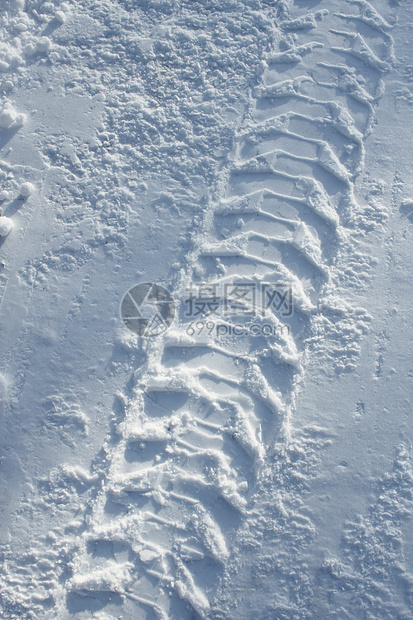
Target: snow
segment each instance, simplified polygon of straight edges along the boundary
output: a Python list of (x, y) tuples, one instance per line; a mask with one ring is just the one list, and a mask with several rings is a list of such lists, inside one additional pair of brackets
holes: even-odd
[(11, 105), (12, 104), (6, 104), (0, 113), (0, 127), (4, 129), (9, 129), (13, 125), (17, 118), (17, 113)]
[(64, 24), (66, 20), (66, 16), (64, 12), (61, 9), (60, 11), (56, 11), (54, 15), (54, 19), (57, 23), (62, 24)]
[(51, 44), (51, 40), (47, 37), (41, 37), (36, 43), (36, 51), (40, 53), (46, 53), (49, 51)]
[(3, 237), (7, 236), (11, 231), (14, 225), (12, 220), (10, 218), (3, 216), (0, 220), (0, 236)]
[[(413, 555), (413, 493), (411, 365), (413, 201), (411, 130), (413, 119), (412, 3), (395, 1), (339, 0), (103, 0), (4, 0), (0, 5), (0, 333), (0, 616), (4, 618), (143, 619), (357, 618), (381, 620), (412, 617)], [(126, 306), (121, 301), (138, 283), (142, 285)]]
[(33, 184), (29, 182), (26, 182), (21, 185), (20, 190), (20, 195), (25, 198), (27, 198), (33, 193), (34, 189), (35, 189)]

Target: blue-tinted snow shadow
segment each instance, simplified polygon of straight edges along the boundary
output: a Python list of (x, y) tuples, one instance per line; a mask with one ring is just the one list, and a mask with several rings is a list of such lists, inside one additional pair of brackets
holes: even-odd
[(84, 594), (77, 592), (72, 592), (67, 595), (67, 608), (70, 614), (73, 614), (83, 612), (98, 612), (108, 605), (118, 606), (120, 611), (123, 604), (122, 597), (118, 594), (111, 592), (85, 592)]
[(15, 198), (12, 202), (8, 204), (4, 210), (3, 215), (10, 217), (16, 213), (22, 206), (26, 201), (26, 200), (28, 200), (21, 196)]
[(0, 133), (0, 150), (4, 148), (7, 143), (14, 137), (19, 130), (21, 126), (15, 126), (8, 129), (3, 129)]
[(401, 214), (402, 215), (406, 217), (412, 222), (413, 222), (413, 200), (404, 203), (400, 205), (399, 210)]
[(41, 36), (48, 36), (54, 33), (58, 28), (62, 26), (62, 23), (56, 20), (57, 19), (52, 19), (46, 26), (43, 31), (42, 30)]

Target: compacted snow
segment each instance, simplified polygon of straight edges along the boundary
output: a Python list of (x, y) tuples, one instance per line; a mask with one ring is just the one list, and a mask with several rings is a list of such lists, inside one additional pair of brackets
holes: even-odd
[(413, 618), (412, 336), (413, 198), (411, 135), (413, 116), (413, 6), (408, 0), (110, 0), (3, 0), (0, 7), (0, 330), (0, 614), (2, 618), (117, 619), (404, 619)]

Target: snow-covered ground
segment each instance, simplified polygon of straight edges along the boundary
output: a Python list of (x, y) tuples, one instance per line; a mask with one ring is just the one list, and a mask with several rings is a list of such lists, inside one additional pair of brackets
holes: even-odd
[(412, 323), (413, 159), (411, 140), (413, 121), (413, 5), (408, 0), (151, 0), (2, 0), (0, 7), (0, 429), (0, 614), (2, 618), (147, 619), (413, 619)]

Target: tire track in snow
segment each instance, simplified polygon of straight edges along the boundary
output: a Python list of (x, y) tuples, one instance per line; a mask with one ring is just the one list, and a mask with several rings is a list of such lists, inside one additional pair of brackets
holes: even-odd
[[(216, 587), (230, 557), (237, 527), (249, 516), (249, 499), (270, 457), (275, 440), (288, 442), (295, 387), (303, 372), (302, 360), (313, 319), (322, 300), (324, 312), (328, 312), (328, 296), (335, 291), (331, 268), (355, 206), (354, 179), (363, 168), (364, 142), (381, 89), (381, 75), (392, 63), (390, 27), (366, 1), (343, 3), (343, 13), (330, 8), (310, 14), (297, 6), (284, 18), (279, 49), (268, 54), (263, 82), (252, 94), (250, 118), (241, 130), (233, 163), (225, 170), (206, 213), (204, 226), (176, 292), (181, 296), (190, 282), (226, 283), (239, 280), (253, 284), (282, 280), (292, 285), (296, 314), (288, 324), (291, 333), (277, 331), (275, 338), (237, 338), (223, 343), (188, 336), (185, 323), (144, 346), (146, 364), (133, 375), (133, 397), (125, 405), (124, 420), (118, 425), (118, 443), (108, 447), (108, 468), (104, 485), (94, 501), (80, 551), (71, 564), (72, 576), (67, 585), (69, 593), (92, 597), (120, 596), (126, 609), (133, 609), (133, 617), (207, 617)], [(280, 318), (274, 315), (271, 320), (279, 328)]]

